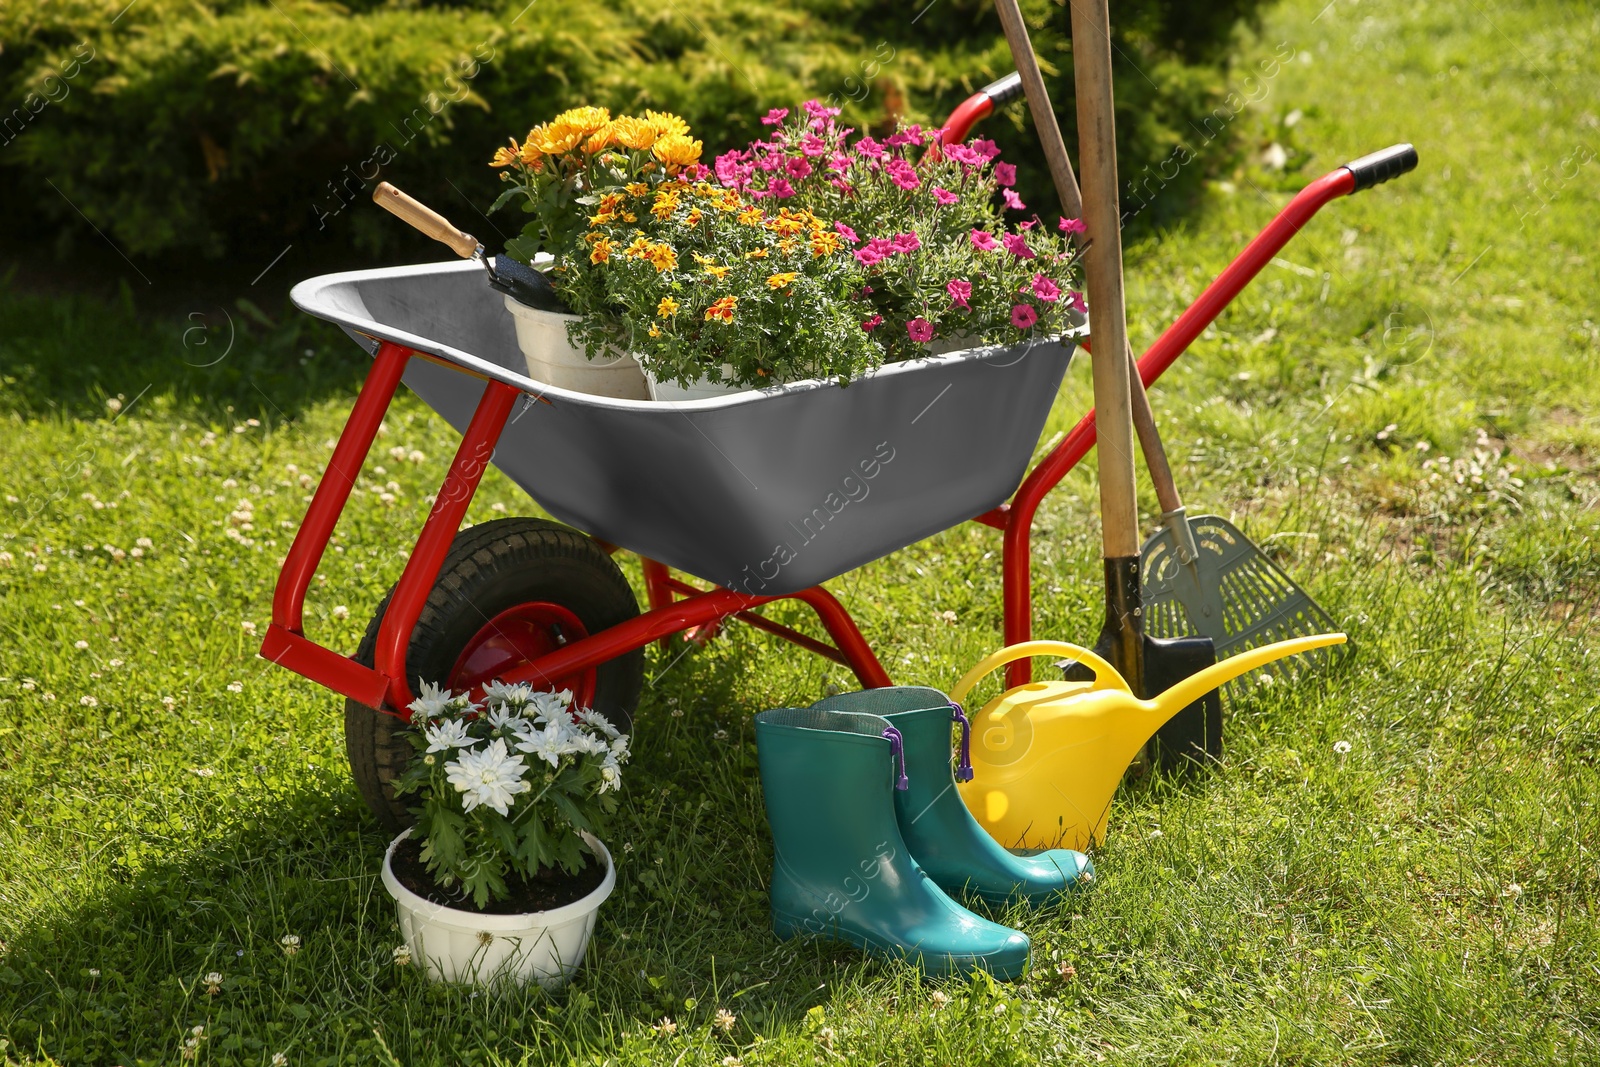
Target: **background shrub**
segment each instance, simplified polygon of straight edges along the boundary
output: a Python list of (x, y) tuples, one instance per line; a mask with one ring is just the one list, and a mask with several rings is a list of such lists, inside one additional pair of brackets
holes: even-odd
[[(363, 207), (376, 181), (391, 179), (497, 245), (494, 228), (476, 213), (497, 191), (485, 159), (503, 138), (578, 102), (677, 110), (714, 151), (756, 135), (766, 108), (833, 94), (857, 125), (884, 127), (899, 117), (936, 124), (963, 96), (1012, 67), (997, 19), (985, 0), (942, 0), (913, 22), (904, 8), (852, 0), (707, 0), (687, 6), (621, 2), (458, 0), (451, 2), (281, 0), (113, 0), (9, 0), (0, 11), (0, 188), (12, 237), (54, 233), (64, 249), (95, 225), (131, 254), (257, 255), (294, 242), (352, 262), (416, 247), (392, 219)], [(1117, 3), (1119, 132), (1125, 176), (1169, 155), (1223, 96), (1226, 48), (1260, 0), (1230, 0), (1204, 9), (1172, 0)], [(1047, 0), (1025, 2), (1068, 136), (1074, 136), (1067, 8)], [(1024, 168), (1024, 196), (1050, 197), (1047, 175), (1018, 105), (987, 129)]]

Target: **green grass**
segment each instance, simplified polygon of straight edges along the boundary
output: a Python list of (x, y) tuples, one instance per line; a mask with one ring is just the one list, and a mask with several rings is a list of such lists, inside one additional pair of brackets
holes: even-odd
[[(321, 1064), (742, 1063), (1600, 1063), (1596, 597), (1600, 590), (1600, 331), (1595, 310), (1600, 17), (1582, 4), (1440, 0), (1403, 6), (1291, 0), (1241, 52), (1241, 72), (1285, 41), (1297, 52), (1237, 120), (1246, 139), (1289, 149), (1288, 174), (1251, 166), (1216, 183), (1190, 222), (1130, 248), (1130, 308), (1135, 341), (1149, 341), (1299, 185), (1343, 160), (1403, 138), (1419, 145), (1418, 173), (1327, 209), (1194, 347), (1153, 396), (1193, 511), (1230, 513), (1270, 546), (1353, 635), (1359, 652), (1340, 674), (1296, 686), (1249, 687), (1231, 703), (1226, 765), (1194, 780), (1137, 782), (1117, 797), (1095, 892), (1040, 914), (1008, 916), (1034, 938), (1036, 969), (1020, 984), (934, 982), (828, 945), (777, 944), (767, 932), (764, 887), (770, 861), (749, 716), (849, 682), (840, 670), (741, 628), (686, 656), (652, 650), (623, 817), (608, 837), (622, 862), (583, 974), (566, 994), (487, 996), (431, 986), (389, 962), (398, 929), (376, 874), (384, 843), (348, 782), (334, 697), (254, 656), (281, 556), (360, 380), (360, 354), (340, 337), (292, 320), (269, 327), (244, 321), (228, 357), (220, 313), (203, 320), (58, 298), (0, 295), (0, 470), (0, 805), (0, 1060), (86, 1064), (176, 1063), (191, 1026), (208, 1028), (200, 1062)], [(966, 526), (833, 582), (898, 680), (946, 687), (999, 640), (998, 537)], [(399, 567), (455, 443), (444, 424), (408, 397), (396, 406), (314, 593), (313, 631), (348, 649)], [(1083, 641), (1099, 627), (1093, 473), (1072, 474), (1038, 519), (1037, 634)], [(476, 522), (531, 505), (493, 474), (472, 506)], [(1088, 396), (1087, 369), (1070, 373), (1052, 430), (1071, 424)], [(250, 500), (251, 530), (228, 537), (240, 500)], [(719, 1007), (739, 1016), (730, 1034), (710, 1026)], [(198, 981), (211, 969), (226, 976), (215, 998)], [(286, 932), (304, 939), (293, 958), (277, 947)]]

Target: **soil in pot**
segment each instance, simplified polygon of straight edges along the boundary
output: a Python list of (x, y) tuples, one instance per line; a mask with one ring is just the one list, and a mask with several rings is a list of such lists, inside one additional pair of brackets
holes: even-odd
[(558, 867), (542, 868), (532, 880), (515, 873), (507, 878), (508, 898), (504, 900), (490, 900), (483, 909), (476, 908), (470, 898), (460, 895), (458, 887), (448, 889), (438, 886), (421, 858), (421, 842), (408, 837), (395, 848), (390, 861), (391, 870), (402, 885), (432, 903), (464, 911), (500, 915), (532, 913), (551, 910), (578, 901), (599, 887), (605, 876), (605, 865), (601, 860), (587, 853), (582, 854), (585, 865), (574, 875)]

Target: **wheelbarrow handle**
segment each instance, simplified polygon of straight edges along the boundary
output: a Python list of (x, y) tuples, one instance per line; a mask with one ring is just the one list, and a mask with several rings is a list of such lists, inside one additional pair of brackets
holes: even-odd
[(1344, 165), (1343, 169), (1349, 171), (1356, 180), (1352, 193), (1362, 191), (1412, 171), (1418, 164), (1418, 153), (1411, 143), (1401, 143), (1361, 157)]
[(476, 237), (457, 228), (444, 217), (387, 182), (381, 182), (374, 191), (373, 199), (378, 205), (427, 236), (448, 246), (463, 258), (471, 259), (483, 250)]

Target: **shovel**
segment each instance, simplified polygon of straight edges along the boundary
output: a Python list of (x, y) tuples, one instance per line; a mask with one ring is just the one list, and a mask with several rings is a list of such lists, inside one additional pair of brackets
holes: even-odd
[(570, 315), (570, 309), (554, 289), (544, 274), (505, 255), (489, 258), (476, 238), (456, 227), (444, 217), (387, 182), (382, 182), (373, 192), (374, 202), (427, 236), (446, 245), (462, 257), (480, 263), (486, 270), (491, 287), (536, 310)]
[[(1120, 224), (1115, 166), (1108, 21), (1105, 6), (1073, 4), (1074, 60), (1082, 162), (1094, 197), (1087, 212), (1016, 0), (995, 1), (1065, 216), (1084, 218), (1092, 247), (1085, 260), (1090, 302), (1095, 308), (1093, 357), (1097, 416), (1102, 512), (1105, 546), (1106, 619), (1095, 647), (1101, 656), (1111, 659), (1136, 692), (1149, 697), (1212, 665), (1217, 658), (1210, 638), (1170, 635), (1160, 639), (1144, 634), (1130, 420), (1135, 428), (1164, 511), (1178, 498), (1165, 453), (1126, 338), (1121, 271)], [(1221, 757), (1222, 713), (1220, 693), (1204, 691), (1165, 726), (1158, 739), (1157, 760), (1171, 770), (1183, 760)]]

